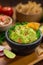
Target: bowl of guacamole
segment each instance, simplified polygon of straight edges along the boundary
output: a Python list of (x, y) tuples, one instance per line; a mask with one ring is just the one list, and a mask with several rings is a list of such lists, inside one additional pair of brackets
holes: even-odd
[(16, 54), (20, 54), (22, 55), (25, 54), (23, 55), (31, 53), (36, 47), (40, 44), (42, 37), (40, 30), (35, 30), (32, 28), (27, 26), (27, 24), (15, 24), (15, 25), (11, 27), (11, 28), (7, 30), (5, 35), (6, 37), (6, 39), (9, 45), (13, 50)]

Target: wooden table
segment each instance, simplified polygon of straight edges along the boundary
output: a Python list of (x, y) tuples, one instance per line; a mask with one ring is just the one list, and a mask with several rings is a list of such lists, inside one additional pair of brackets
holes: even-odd
[[(40, 51), (41, 49), (42, 52), (39, 53), (38, 51), (38, 53), (37, 55), (37, 51), (35, 51), (31, 54), (26, 56), (18, 56), (18, 55), (14, 58), (16, 59), (9, 59), (6, 57), (5, 56), (1, 57), (0, 58), (0, 65), (31, 65), (35, 64), (40, 61), (43, 60), (43, 54), (41, 53), (43, 53), (43, 49), (39, 46), (35, 49), (39, 49), (37, 50)], [(4, 48), (11, 49), (8, 45), (7, 42), (5, 42), (2, 44), (6, 47)]]
[[(35, 53), (30, 54), (32, 55), (22, 56), (18, 56), (14, 59), (12, 60), (5, 57), (0, 58), (0, 65), (27, 65), (31, 65), (43, 59), (41, 57), (40, 60), (36, 58), (38, 57), (35, 56)], [(30, 63), (31, 64), (29, 64), (29, 63)]]

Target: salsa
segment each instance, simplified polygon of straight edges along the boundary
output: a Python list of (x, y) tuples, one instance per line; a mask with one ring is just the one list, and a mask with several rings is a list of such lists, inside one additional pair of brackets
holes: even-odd
[(10, 20), (10, 17), (5, 15), (0, 15), (0, 26), (3, 26), (9, 24)]

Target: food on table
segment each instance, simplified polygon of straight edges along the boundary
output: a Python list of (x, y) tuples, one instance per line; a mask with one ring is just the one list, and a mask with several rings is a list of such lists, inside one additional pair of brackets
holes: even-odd
[(35, 22), (31, 22), (29, 23), (28, 23), (26, 27), (30, 27), (36, 30), (38, 30), (40, 26), (40, 23)]
[(38, 20), (39, 22), (42, 16), (42, 8), (40, 3), (38, 4), (39, 3), (29, 1), (28, 3), (24, 4), (21, 3), (16, 6), (16, 19), (21, 22), (24, 21), (31, 22), (35, 22), (36, 21), (37, 22)]
[(40, 30), (42, 33), (43, 35), (43, 24), (41, 27), (40, 25)]
[(35, 41), (39, 38), (40, 34), (39, 31), (35, 30), (34, 29), (30, 27), (25, 27), (28, 25), (26, 24), (22, 25), (20, 24), (18, 25), (16, 25), (10, 29), (8, 33), (10, 34), (8, 34), (10, 39), (13, 41), (23, 44), (30, 43)]
[(4, 55), (3, 50), (4, 50), (4, 46), (0, 46), (0, 57)]
[(0, 15), (0, 27), (6, 25), (10, 23), (11, 19), (9, 16), (4, 15)]
[(11, 27), (12, 25), (12, 18), (6, 15), (0, 15), (0, 31), (5, 31)]
[(7, 49), (4, 49), (4, 52), (5, 56), (11, 59), (13, 59), (17, 56), (15, 54)]
[(13, 13), (13, 8), (11, 7), (2, 7), (0, 4), (0, 14), (8, 15), (8, 16), (12, 17)]
[(3, 7), (2, 12), (4, 14), (12, 17), (13, 13), (13, 9), (10, 7)]
[(23, 3), (18, 4), (16, 8), (18, 12), (25, 14), (36, 14), (42, 12), (42, 9), (41, 4), (39, 4), (35, 2), (30, 1), (26, 4), (21, 4)]

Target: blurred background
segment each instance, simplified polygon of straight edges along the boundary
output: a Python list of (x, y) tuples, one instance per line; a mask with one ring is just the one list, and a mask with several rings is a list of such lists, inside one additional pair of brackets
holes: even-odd
[[(29, 0), (0, 0), (0, 4), (4, 6), (14, 6), (21, 2), (24, 3), (28, 2)], [(43, 0), (30, 0), (31, 1), (35, 1), (39, 3), (39, 2), (42, 3), (42, 7), (43, 5)]]

